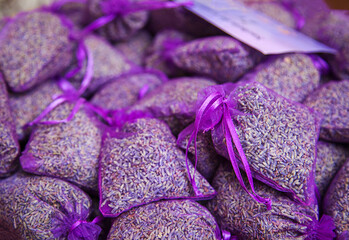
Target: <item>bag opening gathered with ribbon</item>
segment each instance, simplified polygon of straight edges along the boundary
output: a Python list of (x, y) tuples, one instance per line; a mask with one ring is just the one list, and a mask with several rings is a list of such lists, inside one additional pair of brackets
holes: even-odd
[(20, 172), (10, 177), (0, 181), (0, 230), (8, 240), (31, 239), (63, 239), (76, 240), (80, 239), (91, 240), (97, 240), (102, 229), (97, 224), (102, 218), (96, 218), (90, 222), (86, 221), (89, 219), (91, 211), (91, 200), (89, 196), (77, 187), (64, 181), (58, 179), (47, 177), (33, 176)]
[[(296, 201), (307, 205), (312, 203), (315, 198), (313, 186), (314, 181), (316, 153), (319, 125), (319, 120), (312, 110), (305, 106), (282, 97), (271, 90), (256, 82), (245, 82), (236, 84), (229, 83), (222, 85), (208, 87), (199, 93), (195, 122), (190, 125), (191, 131), (185, 130), (191, 136), (188, 144), (195, 142), (199, 132), (211, 130), (211, 134), (214, 146), (218, 153), (231, 161), (235, 173), (241, 185), (256, 201), (264, 203), (269, 209), (271, 206), (270, 200), (259, 196), (254, 192), (253, 177), (280, 191), (285, 192)], [(240, 173), (240, 168), (246, 172), (248, 179), (249, 187), (246, 187)]]

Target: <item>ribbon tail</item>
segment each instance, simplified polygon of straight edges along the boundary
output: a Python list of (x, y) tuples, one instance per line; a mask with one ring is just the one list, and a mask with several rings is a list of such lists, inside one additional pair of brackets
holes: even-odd
[(113, 121), (111, 117), (110, 116), (110, 111), (104, 109), (98, 106), (92, 104), (88, 102), (85, 102), (85, 105), (94, 112), (101, 117), (110, 125), (114, 124), (113, 123)]
[(36, 124), (39, 124), (42, 119), (53, 110), (58, 106), (63, 103), (69, 100), (64, 96), (62, 95), (57, 98), (51, 103), (48, 106), (40, 115), (31, 122), (25, 125), (24, 128), (26, 128), (32, 126)]
[(82, 42), (79, 43), (83, 46), (82, 47), (86, 53), (87, 57), (87, 66), (85, 75), (80, 87), (79, 91), (78, 89), (78, 94), (79, 96), (83, 94), (87, 89), (90, 84), (93, 77), (94, 69), (93, 70), (94, 64), (93, 55), (91, 51), (87, 49), (84, 43)]
[[(246, 174), (248, 178), (252, 192), (248, 191), (242, 178), (237, 162), (233, 148), (232, 141), (234, 138), (238, 138), (238, 136), (233, 125), (231, 125), (232, 121), (231, 118), (227, 112), (228, 111), (226, 106), (225, 105), (224, 112), (224, 125), (226, 141), (228, 153), (235, 173), (238, 179), (238, 180), (245, 191), (254, 199), (258, 202), (265, 204), (268, 210), (272, 209), (271, 208), (271, 201), (272, 200), (263, 198), (256, 194), (254, 188), (252, 175), (246, 158), (242, 160), (244, 165)], [(236, 146), (235, 140), (234, 143), (238, 150), (238, 152), (240, 147), (242, 151), (241, 143), (240, 146)], [(237, 141), (238, 145), (241, 142)], [(243, 156), (245, 156), (244, 154), (243, 152)]]
[(36, 123), (38, 124), (49, 125), (53, 125), (62, 123), (66, 123), (72, 120), (73, 118), (79, 110), (81, 106), (86, 100), (82, 98), (80, 98), (76, 103), (73, 108), (71, 112), (67, 118), (62, 120), (44, 121)]
[(82, 32), (80, 36), (80, 38), (84, 38), (85, 36), (89, 34), (93, 31), (113, 21), (116, 17), (115, 13), (110, 15), (104, 16), (100, 18), (99, 18), (86, 27)]

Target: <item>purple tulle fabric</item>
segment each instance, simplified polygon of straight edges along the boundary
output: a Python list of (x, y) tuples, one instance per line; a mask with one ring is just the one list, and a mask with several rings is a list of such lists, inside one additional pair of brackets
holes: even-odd
[(17, 137), (16, 133), (15, 126), (11, 112), (6, 85), (0, 72), (0, 177), (4, 177), (7, 176), (16, 169), (18, 165), (16, 161), (18, 156), (20, 152), (20, 148)]
[[(323, 215), (319, 222), (319, 220), (316, 202), (308, 206), (298, 204), (282, 193), (273, 189), (259, 181), (255, 181), (255, 187), (258, 194), (264, 196), (270, 197), (272, 201), (272, 208), (268, 211), (264, 205), (255, 201), (250, 201), (250, 197), (243, 189), (232, 172), (232, 168), (226, 164), (221, 164), (212, 183), (218, 193), (216, 198), (208, 202), (207, 207), (216, 218), (221, 228), (229, 230), (232, 234), (236, 234), (239, 239), (293, 239), (322, 240), (331, 240), (335, 238), (333, 219), (327, 215)], [(244, 180), (247, 177), (243, 174)]]
[[(40, 11), (33, 11), (19, 14), (8, 23), (1, 32), (0, 39), (0, 69), (3, 74), (4, 79), (11, 90), (15, 92), (24, 92), (45, 81), (64, 70), (70, 63), (72, 59), (72, 51), (73, 45), (69, 37), (70, 29), (60, 16), (48, 12)], [(47, 49), (44, 51), (41, 49)]]
[(203, 37), (215, 35), (220, 35), (224, 34), (221, 30), (206, 21), (185, 8), (183, 7), (179, 7), (172, 9), (163, 9), (152, 11), (150, 13), (149, 21), (148, 26), (152, 32), (157, 33), (165, 30), (172, 29), (189, 34), (193, 36), (199, 37)]
[(149, 69), (155, 69), (163, 71), (167, 75), (171, 77), (177, 77), (183, 75), (186, 73), (174, 65), (174, 64), (171, 60), (171, 55), (174, 50), (183, 44), (194, 38), (184, 33), (178, 31), (172, 30), (165, 30), (158, 33), (154, 38), (152, 45), (148, 48), (148, 53), (145, 59), (145, 67)]
[[(265, 199), (261, 199), (253, 193), (253, 184), (251, 176), (267, 184), (280, 191), (289, 193), (295, 200), (304, 204), (310, 204), (316, 200), (313, 191), (315, 168), (316, 145), (318, 136), (318, 119), (312, 110), (303, 105), (293, 102), (282, 97), (257, 82), (251, 82), (247, 83), (218, 85), (204, 89), (199, 95), (197, 103), (197, 108), (195, 124), (192, 129), (191, 140), (195, 140), (197, 132), (207, 131), (212, 129), (212, 139), (217, 152), (231, 161), (240, 183), (244, 186), (240, 176), (239, 169), (236, 164), (246, 172), (251, 186), (251, 192), (248, 191), (255, 200), (263, 202), (269, 206), (271, 204)], [(272, 172), (262, 170), (271, 164), (277, 164), (275, 159), (283, 159), (292, 158), (286, 153), (283, 154), (278, 151), (274, 153), (269, 152), (265, 152), (264, 144), (271, 144), (266, 136), (267, 132), (263, 131), (269, 126), (268, 134), (273, 134), (284, 141), (287, 141), (284, 131), (288, 132), (297, 131), (305, 131), (298, 139), (304, 138), (310, 145), (304, 145), (297, 143), (299, 151), (305, 151), (309, 154), (303, 158), (302, 163), (295, 163), (291, 159), (292, 165), (278, 173), (277, 168)], [(288, 179), (283, 178), (283, 174), (293, 173), (301, 164), (303, 169), (308, 169), (305, 171), (300, 171), (296, 173), (297, 178), (302, 182), (302, 189), (297, 189), (290, 184)], [(276, 122), (271, 126), (261, 119), (270, 119), (270, 117), (275, 115), (275, 120), (279, 115), (283, 116), (284, 121), (293, 121), (292, 126), (285, 126), (289, 130), (278, 131), (277, 124), (284, 126), (281, 122)], [(253, 139), (249, 134), (252, 130), (256, 136)], [(269, 162), (265, 167), (261, 167), (265, 161)], [(276, 108), (278, 106), (278, 111), (270, 110)], [(274, 154), (279, 154), (276, 158), (273, 157)], [(229, 146), (233, 142), (234, 146)], [(243, 157), (246, 153), (247, 158)], [(255, 101), (259, 103), (252, 103)]]
[(214, 218), (206, 208), (196, 202), (188, 200), (170, 200), (168, 201), (161, 201), (145, 205), (131, 210), (116, 218), (112, 226), (107, 240), (118, 239), (132, 239), (132, 236), (136, 236), (140, 239), (151, 239), (158, 238), (155, 236), (161, 236), (161, 239), (200, 239), (223, 240), (230, 240), (230, 233), (226, 231), (223, 232), (223, 237), (219, 227)]
[(129, 109), (128, 112), (139, 111), (152, 115), (154, 117), (165, 121), (169, 126), (174, 135), (176, 135), (195, 119), (195, 107), (198, 92), (209, 86), (215, 85), (215, 82), (209, 79), (200, 77), (183, 77), (179, 78), (173, 79), (161, 85), (148, 94)]
[(309, 107), (312, 108), (323, 116), (323, 120), (321, 124), (320, 134), (320, 138), (321, 138), (327, 141), (343, 143), (349, 143), (349, 100), (348, 102), (349, 94), (349, 80), (344, 80), (340, 81), (331, 81), (325, 84), (320, 87), (315, 91), (308, 96), (303, 103)]
[(348, 236), (349, 226), (348, 222), (349, 210), (349, 201), (348, 197), (349, 193), (349, 158), (346, 162), (342, 167), (337, 173), (326, 192), (325, 196), (323, 200), (323, 212), (333, 218), (336, 227), (335, 232), (338, 236), (342, 235), (342, 239), (348, 239), (343, 236)]
[(210, 77), (221, 83), (235, 81), (250, 69), (256, 65), (262, 59), (262, 54), (233, 38), (226, 36), (215, 36), (213, 37), (208, 37), (194, 40), (177, 47), (171, 54), (171, 60), (178, 68), (201, 75)]
[[(96, 21), (90, 25), (91, 29), (95, 29), (100, 28), (99, 33), (114, 41), (122, 40), (126, 40), (131, 37), (144, 27), (148, 19), (148, 11), (157, 9), (168, 8), (174, 8), (191, 4), (191, 2), (177, 2), (157, 0), (88, 0), (88, 7), (89, 13)], [(107, 20), (103, 25), (97, 23), (100, 19), (104, 19), (106, 16)]]
[(103, 142), (100, 155), (99, 176), (100, 210), (105, 217), (115, 217), (136, 207), (161, 200), (182, 199), (204, 200), (213, 198), (215, 194), (214, 190), (204, 178), (198, 173), (195, 174), (195, 182), (188, 177), (187, 166), (192, 173), (194, 170), (191, 164), (186, 166), (184, 153), (176, 146), (176, 140), (167, 125), (163, 122), (159, 120), (151, 118), (139, 118), (139, 119), (128, 122), (123, 126), (121, 130), (111, 129), (106, 132), (103, 138)]
[(87, 221), (91, 212), (91, 200), (89, 196), (77, 187), (64, 181), (48, 177), (43, 177), (30, 175), (20, 172), (8, 178), (0, 181), (0, 221), (2, 226), (7, 226), (4, 234), (1, 239), (8, 239), (7, 236), (11, 236), (11, 233), (18, 236), (17, 239), (58, 239), (81, 240), (97, 240), (101, 229), (97, 224), (102, 218), (97, 218), (91, 221)]
[(301, 102), (320, 85), (321, 72), (322, 73), (326, 71), (327, 64), (319, 57), (315, 55), (309, 55), (301, 53), (295, 53), (293, 54), (287, 54), (272, 56), (268, 57), (266, 61), (258, 65), (240, 79), (240, 81), (251, 81), (251, 80), (259, 82), (266, 87), (271, 89), (280, 95), (293, 101)]

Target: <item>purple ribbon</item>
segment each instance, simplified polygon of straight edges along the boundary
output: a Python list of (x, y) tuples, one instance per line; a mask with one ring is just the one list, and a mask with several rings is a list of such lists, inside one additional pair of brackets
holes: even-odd
[[(128, 0), (108, 0), (100, 3), (102, 10), (106, 15), (99, 18), (86, 27), (79, 33), (71, 32), (71, 38), (79, 43), (76, 55), (77, 61), (77, 67), (68, 72), (64, 77), (59, 80), (59, 84), (64, 92), (62, 95), (55, 97), (54, 101), (36, 118), (31, 122), (25, 125), (25, 127), (31, 126), (35, 124), (56, 124), (69, 122), (75, 115), (78, 111), (81, 105), (87, 101), (80, 97), (87, 89), (93, 77), (93, 57), (91, 52), (86, 47), (83, 41), (85, 37), (93, 31), (101, 27), (114, 20), (119, 15), (125, 15), (144, 10), (152, 10), (164, 8), (173, 8), (181, 6), (187, 6), (193, 3), (191, 2), (185, 2), (181, 3), (173, 2), (167, 2), (152, 0), (141, 2), (131, 2)], [(67, 118), (62, 120), (46, 121), (40, 122), (43, 118), (58, 106), (65, 102), (76, 102), (76, 103), (71, 113)], [(79, 90), (76, 91), (74, 87), (66, 80), (71, 78), (77, 74), (81, 69), (83, 65), (83, 62), (87, 55), (87, 67), (85, 75)], [(90, 104), (85, 104), (102, 117), (109, 123), (112, 123), (113, 121), (104, 110)], [(86, 0), (61, 0), (51, 5), (50, 9), (55, 10), (60, 9), (65, 3), (77, 2), (86, 3)], [(143, 97), (146, 92), (146, 89), (144, 93), (140, 93), (140, 97)]]
[[(92, 79), (93, 75), (93, 57), (92, 53), (88, 50), (82, 41), (80, 41), (77, 53), (78, 63), (78, 69), (82, 66), (83, 57), (86, 55), (81, 53), (83, 52), (86, 53), (87, 59), (87, 67), (85, 75), (81, 85), (79, 89), (77, 90), (68, 82), (66, 78), (70, 77), (76, 74), (75, 69), (67, 73), (67, 75), (59, 80), (59, 85), (64, 93), (56, 97), (53, 102), (49, 104), (45, 110), (36, 118), (32, 122), (28, 123), (25, 127), (32, 126), (35, 124), (41, 124), (50, 125), (69, 122), (75, 115), (79, 110), (82, 104), (86, 102), (86, 100), (80, 97), (86, 90), (90, 83)], [(41, 121), (44, 117), (57, 107), (66, 102), (76, 102), (75, 106), (69, 116), (65, 119), (61, 120), (45, 121)]]
[[(190, 131), (192, 132), (187, 145), (186, 154), (186, 165), (190, 181), (196, 194), (199, 194), (197, 188), (194, 177), (198, 160), (197, 157), (197, 136), (199, 131), (203, 129), (203, 132), (214, 129), (217, 124), (221, 123), (223, 127), (226, 140), (227, 149), (230, 160), (237, 178), (244, 190), (254, 199), (258, 202), (265, 204), (269, 211), (271, 208), (271, 200), (267, 198), (263, 198), (256, 193), (254, 187), (252, 175), (247, 159), (245, 155), (235, 128), (230, 111), (237, 114), (243, 114), (236, 109), (237, 103), (233, 102), (228, 102), (221, 93), (217, 91), (208, 95), (198, 110), (197, 109), (194, 125), (191, 125), (181, 132), (178, 138), (179, 141), (184, 135)], [(195, 157), (195, 167), (193, 177), (189, 171), (188, 156), (189, 148), (192, 141), (194, 141)], [(250, 192), (246, 187), (237, 163), (237, 156), (241, 160), (251, 188)], [(238, 153), (236, 157), (234, 150), (232, 142), (233, 142)], [(209, 122), (208, 126), (202, 126), (204, 121), (206, 125)], [(217, 119), (217, 113), (221, 115)]]
[(149, 89), (149, 85), (147, 84), (145, 84), (140, 90), (138, 96), (138, 100), (140, 100), (148, 93)]
[(308, 55), (311, 59), (314, 65), (319, 71), (322, 74), (328, 74), (330, 70), (329, 66), (326, 61), (317, 55), (313, 54), (308, 54)]

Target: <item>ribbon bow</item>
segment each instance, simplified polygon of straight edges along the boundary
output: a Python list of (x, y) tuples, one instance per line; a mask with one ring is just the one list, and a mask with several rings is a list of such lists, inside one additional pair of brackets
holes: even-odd
[[(200, 130), (204, 132), (214, 129), (217, 124), (222, 124), (225, 138), (226, 138), (226, 146), (229, 156), (232, 165), (237, 178), (244, 190), (255, 200), (266, 205), (269, 211), (271, 208), (271, 200), (267, 198), (263, 198), (256, 194), (254, 187), (252, 175), (248, 162), (240, 142), (232, 117), (231, 113), (238, 115), (244, 114), (237, 110), (237, 102), (232, 100), (228, 101), (222, 93), (218, 91), (216, 91), (207, 96), (197, 111), (194, 126), (193, 124), (181, 132), (178, 138), (180, 141), (188, 132), (192, 132), (187, 145), (186, 154), (186, 162), (189, 178), (195, 193), (198, 194), (198, 192), (194, 177), (197, 163), (197, 136)], [(190, 144), (194, 139), (195, 159), (195, 167), (193, 177), (190, 173), (188, 163), (188, 151)], [(250, 192), (246, 187), (240, 172), (237, 161), (237, 157), (241, 160), (251, 188)], [(238, 153), (239, 154), (235, 154), (232, 142), (233, 142)]]

